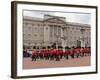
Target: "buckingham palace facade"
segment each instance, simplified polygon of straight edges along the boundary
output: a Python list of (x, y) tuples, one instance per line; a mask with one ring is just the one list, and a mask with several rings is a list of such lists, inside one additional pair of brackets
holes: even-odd
[(50, 45), (56, 44), (56, 46), (61, 46), (66, 47), (66, 46), (71, 48), (72, 47), (91, 47), (91, 26), (88, 24), (84, 24), (71, 22), (67, 22), (65, 17), (56, 16), (48, 15), (44, 15), (44, 17), (42, 18), (33, 17), (25, 16), (23, 18), (23, 43), (24, 47), (33, 48), (35, 46), (40, 48), (43, 47), (52, 46)]

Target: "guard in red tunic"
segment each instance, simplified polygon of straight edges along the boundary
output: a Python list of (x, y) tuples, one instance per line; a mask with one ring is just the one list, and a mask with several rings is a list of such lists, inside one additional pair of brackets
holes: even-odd
[(55, 57), (56, 61), (60, 61), (60, 54), (61, 54), (59, 49), (55, 49), (54, 51), (55, 53)]
[(70, 55), (73, 59), (74, 57), (74, 48), (71, 48), (70, 51)]
[(91, 48), (85, 48), (85, 52), (87, 56), (90, 56), (91, 54)]
[(46, 51), (46, 47), (44, 50), (44, 59), (46, 59), (46, 53), (47, 55)]
[(60, 46), (59, 51), (60, 59), (62, 59), (64, 55), (63, 48), (61, 47)]
[(65, 47), (65, 52), (64, 50), (63, 54), (66, 59), (69, 59), (70, 52), (68, 48), (67, 50)]
[(55, 46), (54, 49), (52, 51), (52, 55), (53, 59), (57, 59), (57, 51)]
[(80, 55), (81, 54), (80, 49), (81, 48), (76, 48), (74, 51), (75, 54), (78, 59)]
[(54, 50), (52, 46), (49, 51), (50, 55), (49, 53), (50, 59), (50, 60), (54, 60)]
[(91, 48), (89, 46), (88, 51), (88, 55), (91, 56)]
[(80, 51), (82, 57), (85, 56), (85, 48), (81, 48)]
[(49, 48), (50, 47), (46, 48), (44, 52), (44, 56), (46, 60), (49, 60)]
[(83, 52), (84, 56), (87, 56), (87, 48), (83, 48)]
[(44, 51), (45, 51), (43, 47), (40, 51), (39, 56), (40, 59), (44, 59)]

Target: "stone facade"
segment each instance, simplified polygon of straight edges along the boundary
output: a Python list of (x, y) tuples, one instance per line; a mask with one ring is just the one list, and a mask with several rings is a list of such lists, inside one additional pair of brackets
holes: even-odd
[(44, 18), (38, 18), (26, 16), (23, 17), (23, 44), (25, 47), (34, 48), (32, 47), (36, 46), (40, 48), (44, 46), (45, 47), (50, 46), (54, 44), (56, 44), (56, 46), (71, 47), (90, 47), (91, 45), (91, 28), (89, 24), (82, 24), (76, 23), (66, 22), (66, 18), (64, 17), (55, 16), (49, 15), (44, 15)]

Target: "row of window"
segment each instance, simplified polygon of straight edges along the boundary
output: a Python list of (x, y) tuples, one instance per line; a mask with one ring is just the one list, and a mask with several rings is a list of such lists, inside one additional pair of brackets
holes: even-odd
[[(67, 28), (68, 29), (76, 30), (74, 29), (79, 30), (82, 28), (80, 27), (74, 27), (70, 26), (66, 27), (66, 25), (60, 24), (61, 25), (53, 24), (38, 24), (28, 23), (24, 23), (24, 26), (44, 26), (57, 27), (62, 27), (63, 26)], [(88, 29), (86, 30), (91, 30), (89, 29)]]
[[(50, 27), (50, 31), (54, 31), (56, 34), (56, 32), (60, 33), (61, 32), (61, 28), (57, 27)], [(30, 31), (30, 30), (34, 30), (35, 31), (40, 30), (40, 31), (44, 28), (40, 27), (42, 28), (36, 27), (32, 28), (34, 27), (27, 27), (29, 28), (24, 28), (24, 30), (27, 29)], [(69, 32), (69, 34), (74, 33), (78, 33), (82, 31), (72, 30), (66, 30), (67, 35)], [(84, 32), (82, 33), (86, 33), (86, 34), (91, 32)], [(46, 27), (46, 30), (48, 30), (48, 27)]]
[(26, 37), (30, 37), (34, 36), (37, 37), (38, 36), (43, 37), (43, 34), (38, 35), (40, 34), (26, 34), (28, 35), (24, 34), (23, 33), (24, 38), (26, 35)]
[[(25, 35), (25, 34), (22, 36), (27, 37), (33, 37), (31, 36), (38, 37), (36, 36), (41, 37), (43, 37), (43, 34), (38, 35), (40, 34), (31, 34), (33, 35), (29, 34)], [(66, 40), (72, 40), (81, 39), (81, 37), (74, 37), (70, 36), (66, 38), (65, 36)], [(50, 35), (50, 38), (55, 38), (56, 39), (61, 38), (61, 35), (56, 36), (58, 35)], [(86, 37), (84, 38), (83, 36), (84, 39), (89, 40), (90, 37)]]
[(43, 24), (39, 24), (29, 23), (24, 23), (24, 26), (43, 26)]
[(59, 25), (53, 24), (55, 25), (48, 24), (44, 24), (43, 22), (43, 24), (31, 23), (24, 23), (24, 26), (47, 26), (54, 27), (52, 26), (56, 27), (60, 27), (65, 25)]

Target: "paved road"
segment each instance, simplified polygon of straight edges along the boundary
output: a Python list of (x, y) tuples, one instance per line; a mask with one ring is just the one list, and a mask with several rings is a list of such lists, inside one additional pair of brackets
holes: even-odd
[(79, 66), (77, 67), (82, 66), (89, 66), (91, 62), (90, 56), (85, 56), (87, 57), (83, 57), (72, 59), (70, 58), (69, 60), (63, 59), (59, 60), (61, 61), (57, 61), (43, 60), (31, 61), (31, 58), (24, 58), (23, 61), (23, 68), (25, 69), (29, 69), (42, 68), (49, 68), (62, 67), (74, 67)]

